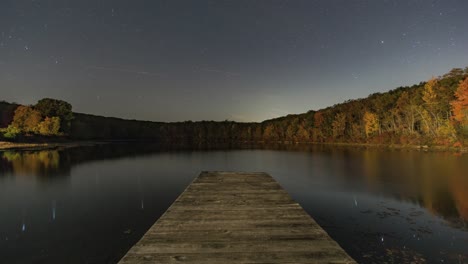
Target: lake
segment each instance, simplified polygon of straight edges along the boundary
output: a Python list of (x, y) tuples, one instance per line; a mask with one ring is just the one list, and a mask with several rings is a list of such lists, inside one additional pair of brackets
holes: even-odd
[(145, 144), (109, 144), (95, 146), (48, 150), (0, 152), (0, 256), (2, 263), (115, 263), (126, 253), (201, 171), (212, 170), (243, 171), (264, 171), (274, 177), (290, 194), (351, 256), (361, 263), (468, 263), (468, 154), (303, 145), (289, 146), (171, 149)]

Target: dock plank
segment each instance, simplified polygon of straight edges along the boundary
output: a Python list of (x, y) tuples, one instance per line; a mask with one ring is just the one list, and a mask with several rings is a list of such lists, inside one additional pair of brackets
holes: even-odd
[(350, 263), (356, 263), (289, 195), (272, 177), (265, 173), (207, 172), (202, 172), (187, 188), (129, 252), (121, 259), (120, 264), (172, 263), (221, 263), (225, 264), (236, 263)]

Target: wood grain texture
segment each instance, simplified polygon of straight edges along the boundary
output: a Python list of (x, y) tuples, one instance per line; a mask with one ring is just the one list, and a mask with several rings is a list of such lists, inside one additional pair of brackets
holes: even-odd
[(288, 194), (272, 177), (265, 173), (213, 172), (202, 172), (187, 188), (147, 232), (142, 238), (121, 260), (119, 264), (158, 263), (220, 263), (224, 264), (237, 263), (335, 263), (356, 263)]

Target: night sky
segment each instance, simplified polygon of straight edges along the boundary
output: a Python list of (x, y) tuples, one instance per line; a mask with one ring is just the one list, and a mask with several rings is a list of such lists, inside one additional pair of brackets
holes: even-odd
[(320, 109), (349, 99), (365, 97), (371, 93), (382, 92), (404, 85), (411, 85), (448, 72), (451, 68), (468, 66), (468, 0), (462, 0), (299, 0), (281, 1), (267, 0), (197, 1), (84, 0), (31, 0), (0, 0), (0, 100), (32, 105), (40, 98), (49, 97), (66, 100), (72, 104), (75, 111), (108, 116), (159, 121), (208, 120), (259, 121), (288, 114)]

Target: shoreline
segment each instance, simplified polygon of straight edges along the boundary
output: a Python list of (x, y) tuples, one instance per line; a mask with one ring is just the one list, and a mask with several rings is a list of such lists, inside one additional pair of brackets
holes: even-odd
[(16, 142), (0, 141), (0, 151), (5, 150), (43, 150), (59, 148), (70, 148), (82, 146), (93, 146), (103, 144), (108, 144), (103, 141), (87, 141), (79, 142), (81, 141), (60, 142), (56, 142), (34, 143), (26, 143)]
[(376, 148), (384, 149), (399, 150), (409, 150), (429, 152), (437, 152), (441, 151), (442, 152), (446, 151), (447, 152), (451, 152), (468, 153), (468, 147), (457, 147), (437, 145), (430, 146), (428, 145), (412, 145), (392, 144), (388, 145), (386, 144), (364, 143), (340, 143), (312, 143), (310, 144), (323, 145), (338, 146), (349, 147), (353, 147)]
[[(458, 147), (442, 146), (434, 145), (436, 146), (420, 145), (408, 145), (394, 144), (388, 145), (384, 144), (364, 143), (347, 143), (343, 142), (329, 143), (307, 142), (301, 142), (282, 141), (278, 142), (250, 142), (248, 143), (263, 144), (300, 145), (321, 145), (341, 147), (371, 148), (379, 149), (402, 150), (408, 150), (430, 152), (449, 152), (468, 153), (468, 147)], [(89, 140), (87, 141), (51, 142), (35, 143), (18, 142), (0, 141), (0, 151), (5, 150), (41, 150), (59, 148), (70, 148), (84, 146), (93, 146), (97, 145), (127, 142), (136, 142), (131, 140), (125, 141), (102, 141), (104, 140), (96, 141)], [(248, 142), (236, 142), (240, 144), (244, 144)]]

